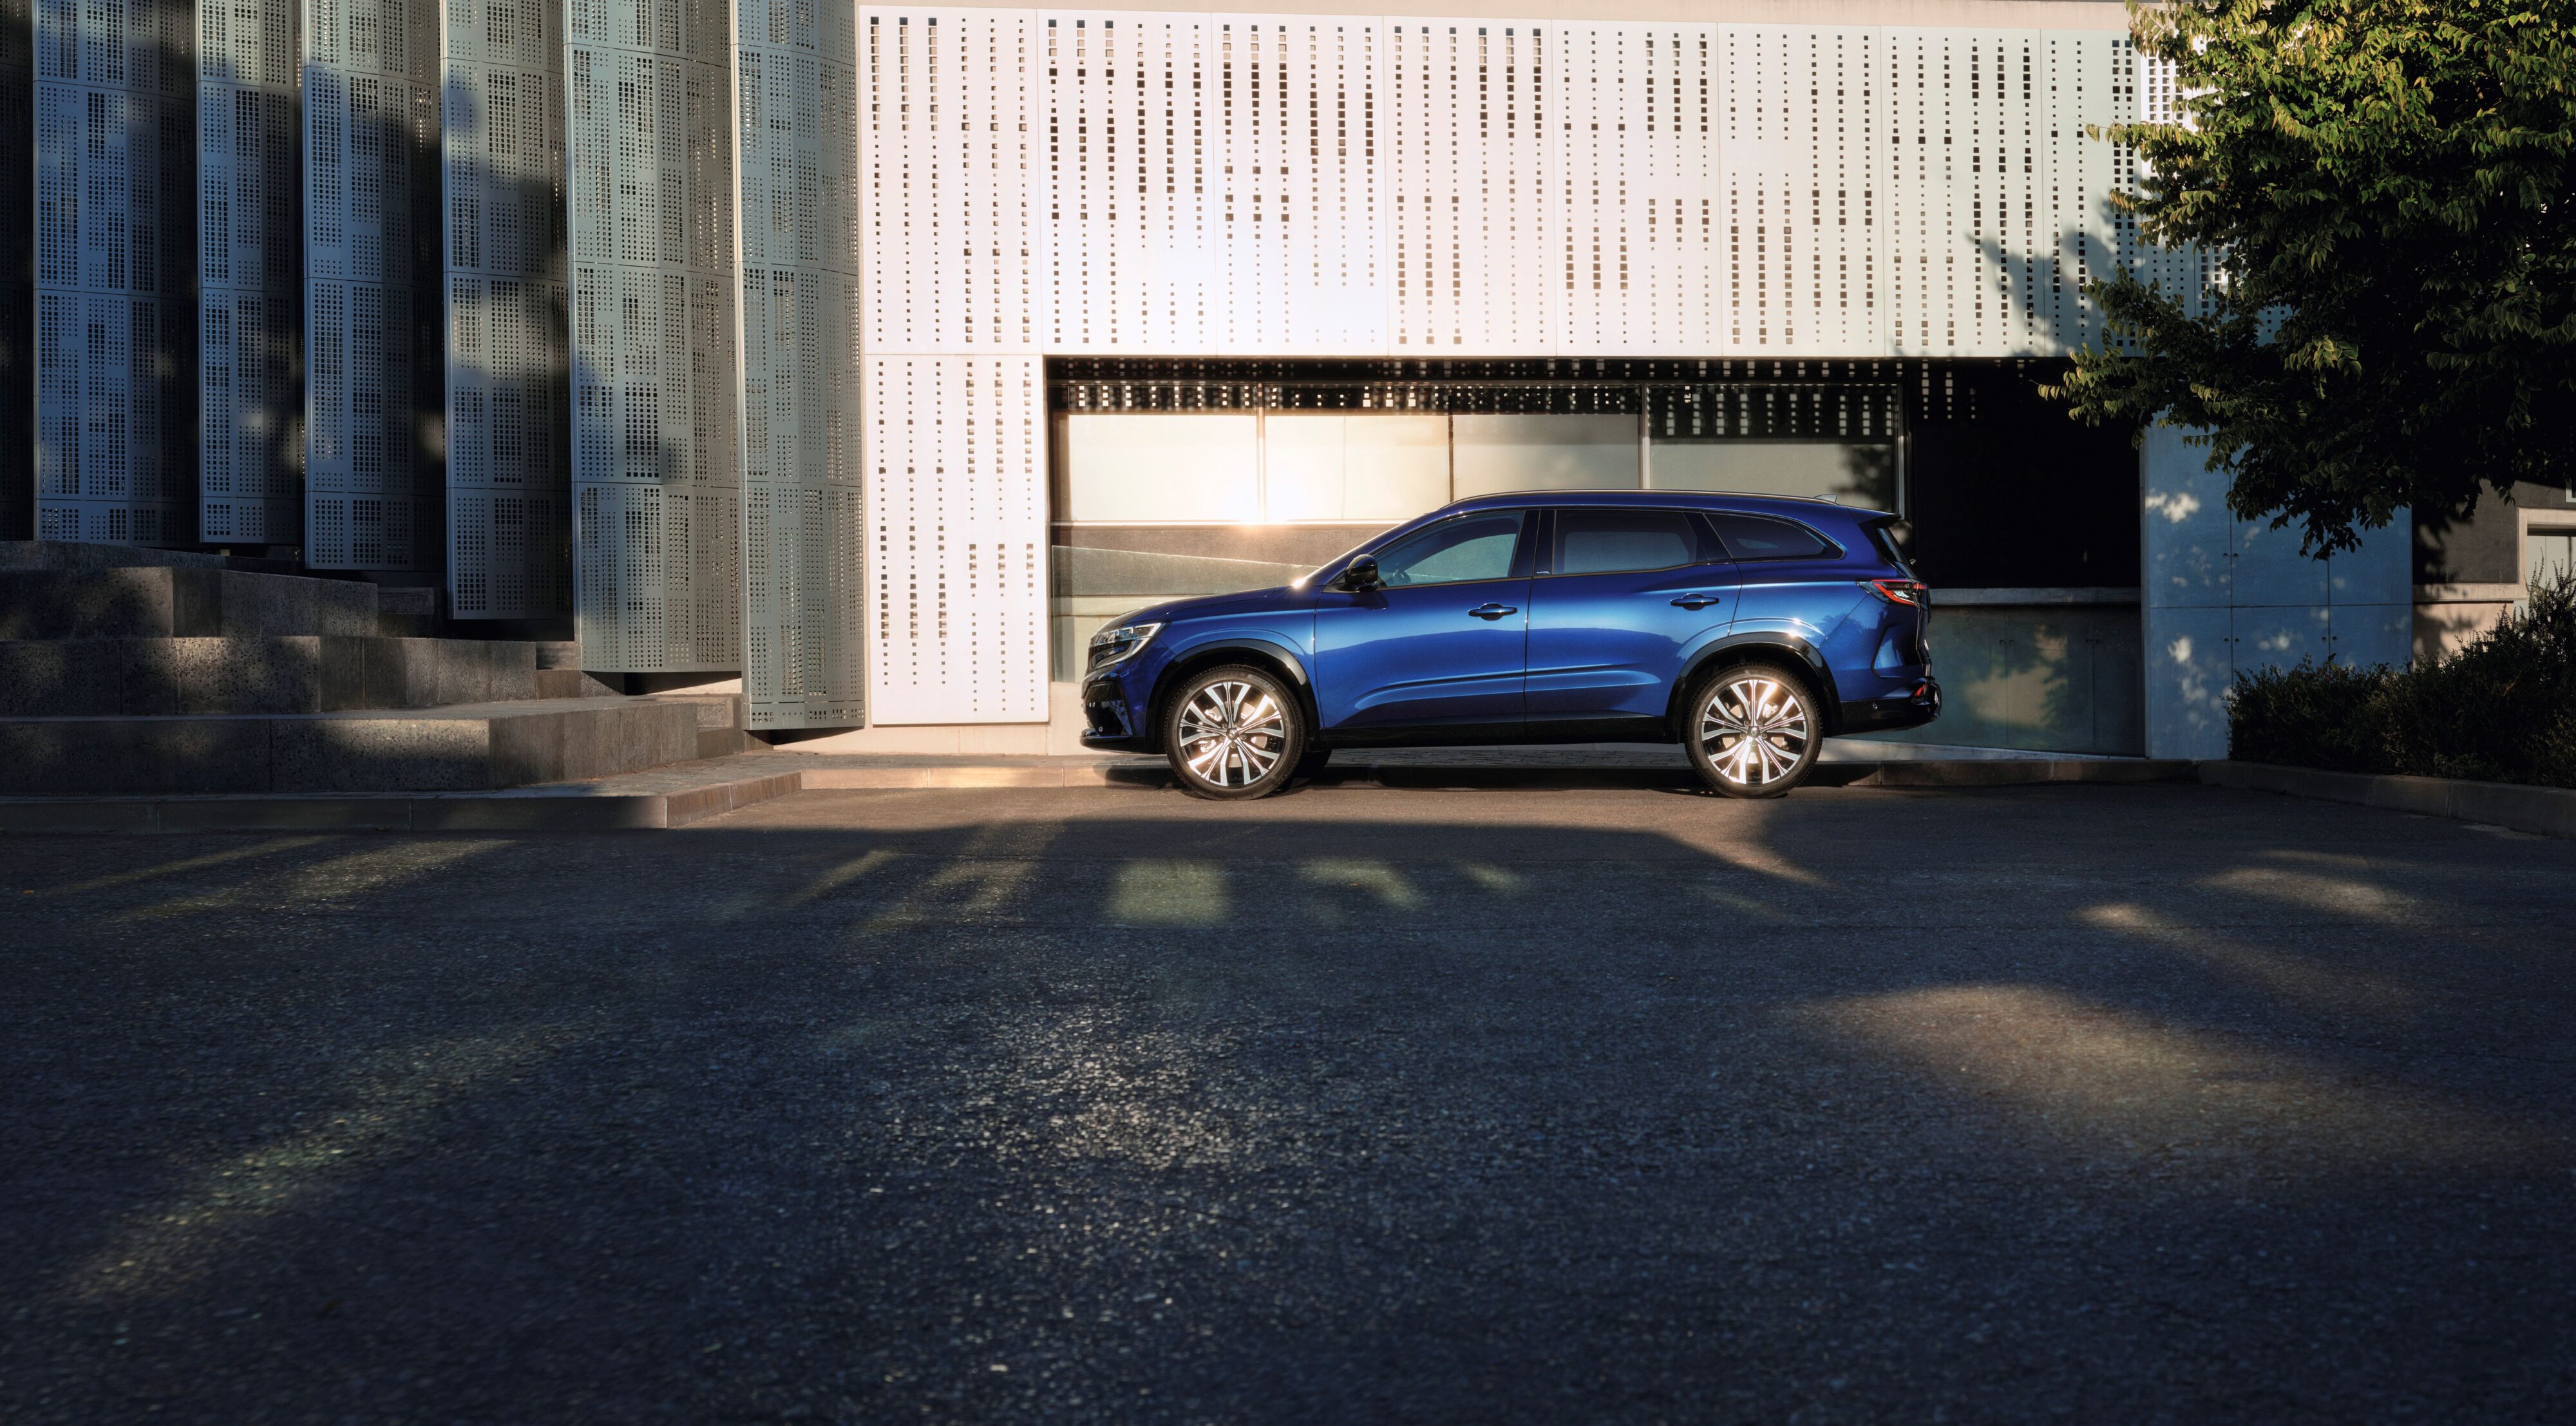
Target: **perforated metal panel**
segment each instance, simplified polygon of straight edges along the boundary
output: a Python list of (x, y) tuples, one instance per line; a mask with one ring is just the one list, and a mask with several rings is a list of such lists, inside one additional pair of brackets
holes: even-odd
[(730, 13), (724, 0), (565, 0), (573, 360), (572, 458), (578, 627), (584, 667), (597, 670), (731, 670), (741, 664), (735, 267)]
[(859, 216), (853, 201), (858, 123), (856, 12), (847, 4), (742, 0), (736, 12), (736, 73), (741, 243), (743, 676), (751, 727), (849, 726), (864, 716), (862, 505), (859, 440)]
[(169, 0), (38, 0), (35, 87), (37, 532), (40, 538), (117, 543), (184, 543), (195, 539), (196, 496), (186, 452), (195, 438), (195, 384), (184, 377), (195, 342), (190, 269), (197, 240), (194, 211), (194, 17), (192, 7)]
[[(1029, 121), (1035, 19), (1021, 11), (928, 10), (864, 13), (859, 38), (859, 205), (865, 227), (861, 236), (863, 341), (873, 351), (1028, 352), (1037, 348), (1032, 165), (1039, 139)], [(1139, 309), (1129, 323), (1141, 335), (1155, 315)], [(1151, 181), (1158, 189), (1170, 180), (1158, 173)]]
[(1280, 353), (1377, 350), (1387, 327), (1377, 113), (1384, 26), (1373, 17), (1124, 15), (1048, 11), (1040, 14), (1042, 226), (1047, 238), (1043, 276), (1053, 295), (1040, 343), (1049, 350), (1226, 350), (1253, 347)]
[(1042, 363), (1036, 357), (871, 356), (867, 360), (866, 436), (871, 634), (870, 707), (875, 722), (903, 724), (1036, 721), (1046, 718), (1045, 519)]
[(298, 14), (296, 0), (204, 0), (192, 7), (197, 28), (196, 234), (199, 526), (205, 541), (295, 544), (301, 527), (302, 321), (302, 175), (299, 170)]
[[(34, 226), (21, 218), (0, 228), (0, 539), (28, 539), (33, 535), (35, 442), (32, 421), (35, 408), (34, 365)], [(33, 51), (32, 0), (0, 0), (0, 172), (19, 175), (21, 185), (33, 176)]]
[(305, 559), (316, 568), (436, 571), (445, 555), (441, 452), (434, 439), (443, 413), (443, 289), (439, 235), (439, 9), (428, 0), (304, 0)]
[[(2177, 300), (2194, 317), (2210, 315), (2218, 275), (2209, 253), (2192, 244), (2171, 248), (2136, 242), (2130, 257), (2139, 278)], [(2117, 48), (2113, 78), (2115, 106), (2124, 106), (2129, 118), (2150, 123), (2174, 123), (2180, 118), (2178, 69), (2172, 62), (2151, 57), (2125, 41)], [(2124, 152), (2114, 159), (2130, 169), (2128, 177), (2133, 194), (2148, 175), (2145, 164), (2128, 158)]]
[(1875, 353), (1885, 348), (1887, 316), (1881, 238), (1891, 207), (1886, 174), (1889, 134), (1871, 91), (1886, 81), (1878, 61), (1886, 47), (1879, 31), (1862, 27), (1718, 26), (1724, 177), (1719, 219), (1728, 310), (1723, 350), (1744, 355)]
[(2109, 278), (2126, 259), (2127, 245), (2120, 237), (2105, 200), (2118, 168), (2114, 145), (2088, 137), (2088, 131), (2114, 123), (2115, 55), (2127, 49), (2123, 37), (2099, 32), (2043, 31), (2039, 38), (2045, 73), (2046, 202), (2054, 220), (2047, 307), (2060, 349), (2070, 349), (2099, 338), (2102, 329), (2099, 309), (2079, 295), (2085, 282)]
[(1704, 355), (1718, 352), (1723, 320), (1722, 270), (1714, 261), (1713, 205), (1718, 195), (1718, 142), (1710, 113), (1717, 66), (1714, 27), (1577, 22), (1557, 25), (1557, 161), (1551, 177), (1565, 225), (1559, 240), (1562, 351), (1614, 355)]
[(551, 0), (443, 0), (441, 25), (443, 274), (446, 297), (446, 460), (449, 594), (457, 618), (547, 617), (569, 613), (567, 366), (561, 173), (563, 96), (560, 16)]
[[(1391, 349), (1405, 355), (1545, 355), (1554, 353), (1564, 280), (1549, 281), (1561, 249), (1562, 208), (1551, 185), (1552, 161), (1560, 146), (1549, 138), (1554, 30), (1544, 26), (1398, 17), (1387, 22), (1383, 121)], [(1675, 224), (1653, 236), (1685, 250), (1690, 216), (1676, 208), (1657, 212)]]

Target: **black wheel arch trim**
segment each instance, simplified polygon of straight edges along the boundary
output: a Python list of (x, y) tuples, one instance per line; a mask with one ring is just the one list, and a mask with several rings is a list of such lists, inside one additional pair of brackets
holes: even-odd
[(1811, 677), (1820, 702), (1827, 737), (1840, 732), (1840, 701), (1829, 666), (1811, 642), (1798, 635), (1775, 631), (1752, 631), (1720, 637), (1698, 653), (1680, 678), (1676, 680), (1668, 703), (1667, 720), (1678, 742), (1688, 739), (1689, 731), (1684, 725), (1682, 700), (1714, 665), (1749, 661), (1748, 656), (1766, 654), (1789, 657)]
[(1220, 636), (1177, 653), (1156, 676), (1139, 735), (1149, 750), (1163, 753), (1162, 722), (1171, 691), (1179, 681), (1203, 668), (1246, 658), (1272, 668), (1283, 676), (1298, 700), (1310, 743), (1317, 741), (1318, 715), (1310, 678), (1300, 655), (1282, 641), (1247, 634)]

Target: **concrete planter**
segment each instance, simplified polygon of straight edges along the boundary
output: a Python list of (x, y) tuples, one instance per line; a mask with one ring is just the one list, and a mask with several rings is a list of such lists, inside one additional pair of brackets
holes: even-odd
[(2200, 779), (2207, 784), (2273, 792), (2505, 827), (2516, 831), (2576, 839), (2576, 790), (2415, 776), (2353, 774), (2246, 762), (2214, 761), (2200, 764)]

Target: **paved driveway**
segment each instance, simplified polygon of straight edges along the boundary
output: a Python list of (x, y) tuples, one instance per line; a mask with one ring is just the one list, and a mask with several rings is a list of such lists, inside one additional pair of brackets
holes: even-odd
[(804, 794), (682, 832), (583, 837), (21, 839), (0, 843), (0, 1069), (0, 1415), (14, 1421), (1416, 1421), (2565, 1420), (2576, 1413), (2576, 1013), (2571, 845), (2338, 806), (2176, 786), (1919, 792), (1817, 789), (1768, 806), (1641, 789), (1318, 790), (1246, 807), (1143, 791)]

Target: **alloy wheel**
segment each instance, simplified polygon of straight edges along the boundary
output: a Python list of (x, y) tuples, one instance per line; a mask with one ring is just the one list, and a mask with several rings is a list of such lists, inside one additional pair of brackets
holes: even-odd
[(1246, 681), (1227, 679), (1210, 682), (1191, 695), (1178, 718), (1178, 740), (1186, 768), (1203, 783), (1220, 788), (1242, 788), (1262, 781), (1278, 766), (1287, 746), (1286, 717), (1276, 697)]
[(1804, 762), (1812, 732), (1804, 700), (1784, 680), (1765, 674), (1749, 674), (1723, 680), (1703, 704), (1698, 735), (1709, 764), (1723, 779), (1748, 788), (1763, 788), (1793, 776)]

